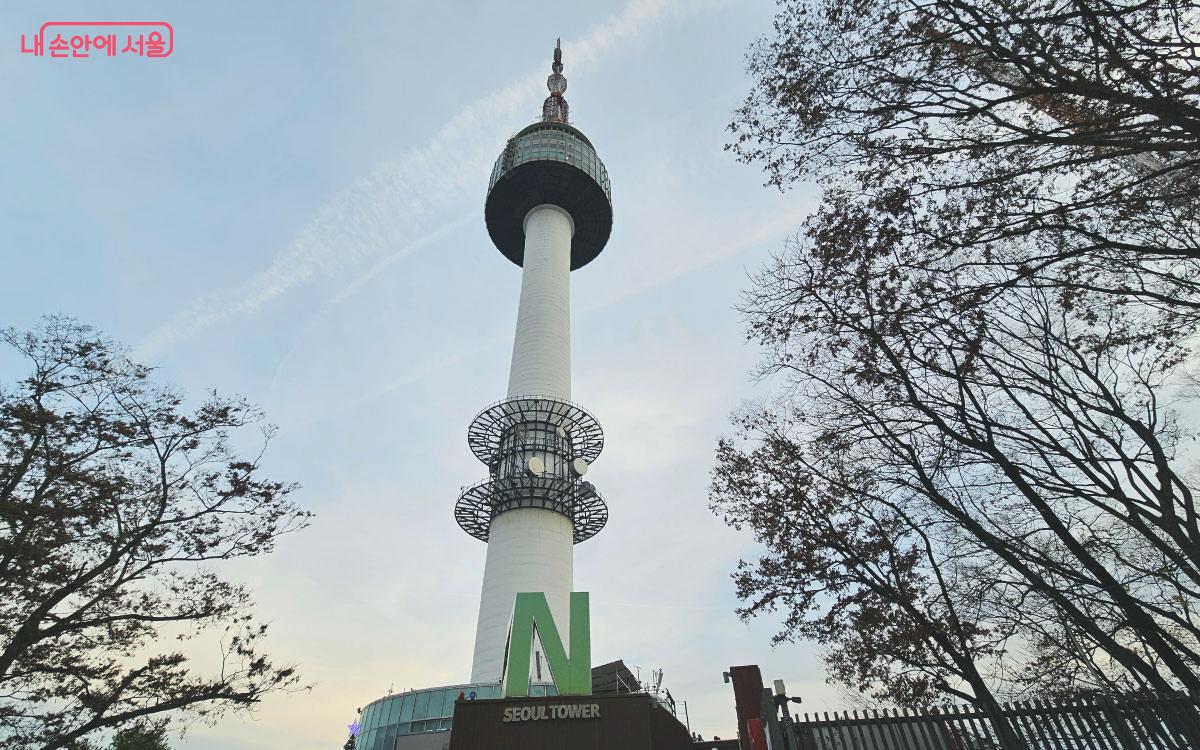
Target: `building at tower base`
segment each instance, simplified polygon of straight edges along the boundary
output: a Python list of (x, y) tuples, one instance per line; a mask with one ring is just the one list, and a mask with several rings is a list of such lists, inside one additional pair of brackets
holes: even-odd
[[(504, 708), (544, 705), (582, 705), (607, 701), (612, 698), (634, 699), (637, 706), (653, 705), (655, 712), (643, 712), (640, 727), (644, 730), (650, 720), (654, 723), (653, 736), (664, 740), (688, 733), (683, 712), (666, 691), (639, 683), (620, 661), (594, 667), (592, 671), (593, 694), (589, 696), (558, 696), (554, 684), (533, 684), (528, 698), (502, 699), (499, 684), (465, 684), (410, 691), (386, 696), (366, 706), (361, 713), (357, 750), (444, 750), (472, 745), (452, 745), (464, 716), (474, 716), (471, 737), (485, 737), (488, 725), (494, 730), (490, 742), (502, 737), (525, 737), (525, 731), (507, 732), (506, 722), (491, 722), (495, 707), (499, 706), (502, 720)], [(575, 728), (565, 734), (555, 729), (556, 720), (528, 718), (537, 725), (532, 731), (549, 739), (573, 738), (580, 732), (592, 732), (604, 737), (625, 731), (608, 725), (629, 715), (625, 703), (615, 709), (598, 713), (591, 729)], [(576, 747), (570, 744), (551, 744), (544, 747)], [(476, 705), (490, 706), (477, 714)], [(483, 748), (509, 746), (484, 744)], [(658, 749), (660, 745), (636, 745)], [(627, 745), (601, 745), (623, 748)], [(566, 715), (566, 719), (584, 719)]]
[(648, 694), (569, 696), (509, 700), (463, 701), (456, 706), (454, 731), (451, 736), (448, 750), (556, 750), (560, 748), (575, 750), (691, 750), (693, 739), (688, 729)]

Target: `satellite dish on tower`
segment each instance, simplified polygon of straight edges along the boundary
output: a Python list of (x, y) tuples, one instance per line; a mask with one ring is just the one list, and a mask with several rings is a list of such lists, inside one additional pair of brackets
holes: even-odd
[(535, 456), (528, 459), (527, 464), (527, 470), (530, 475), (535, 476), (542, 476), (545, 470), (545, 462), (539, 457)]

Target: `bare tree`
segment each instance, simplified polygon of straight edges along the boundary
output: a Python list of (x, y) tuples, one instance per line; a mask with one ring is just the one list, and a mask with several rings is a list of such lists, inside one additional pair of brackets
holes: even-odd
[[(1063, 626), (1078, 634), (1076, 647), (1058, 648), (1055, 657), (1071, 656), (1081, 675), (1102, 662), (1121, 674), (1103, 674), (1090, 684), (1121, 683), (1158, 690), (1200, 687), (1200, 628), (1192, 616), (1200, 589), (1200, 532), (1193, 495), (1176, 462), (1175, 449), (1187, 435), (1157, 399), (1164, 380), (1186, 352), (1176, 343), (1126, 335), (1139, 311), (1111, 310), (1105, 320), (1078, 319), (1036, 285), (1005, 286), (979, 303), (980, 267), (937, 272), (897, 268), (899, 245), (921, 240), (868, 227), (869, 208), (846, 202), (839, 211), (814, 216), (805, 233), (758, 278), (746, 301), (752, 336), (767, 347), (764, 373), (778, 376), (784, 385), (775, 420), (791, 424), (795, 470), (827, 482), (848, 465), (865, 473), (837, 508), (857, 515), (866, 493), (894, 502), (899, 496), (940, 525), (952, 525), (991, 570), (977, 585), (997, 593), (984, 602), (997, 632), (1017, 632), (1044, 641)], [(1036, 678), (1036, 660), (1004, 668), (1008, 679)], [(752, 425), (744, 437), (782, 439)], [(950, 293), (932, 304), (928, 290), (939, 284)], [(825, 543), (824, 537), (801, 535), (794, 544)], [(729, 456), (719, 451), (718, 476), (729, 469)], [(777, 470), (764, 461), (754, 467), (764, 475)], [(1092, 652), (1087, 665), (1075, 657)]]
[(842, 460), (851, 457), (837, 438), (802, 444), (794, 439), (793, 428), (769, 409), (755, 408), (740, 416), (739, 430), (754, 442), (721, 441), (712, 486), (712, 508), (737, 528), (751, 528), (768, 552), (753, 565), (743, 562), (735, 576), (739, 597), (748, 603), (738, 612), (745, 618), (782, 608), (787, 616), (775, 643), (805, 638), (827, 646), (826, 661), (832, 679), (883, 701), (913, 707), (954, 699), (997, 708), (997, 700), (983, 672), (983, 664), (998, 657), (1010, 632), (996, 631), (976, 616), (980, 608), (969, 606), (970, 593), (961, 590), (961, 567), (972, 555), (951, 557), (936, 536), (938, 521), (921, 514), (921, 507), (902, 495), (880, 496), (871, 468)]
[(1036, 283), (1052, 289), (1067, 304), (1099, 314), (1109, 305), (1135, 299), (1172, 315), (1152, 319), (1159, 335), (1196, 324), (1200, 301), (1200, 87), (1200, 11), (1194, 3), (1154, 0), (1123, 3), (1087, 0), (783, 0), (772, 38), (759, 43), (750, 54), (750, 70), (758, 82), (731, 126), (737, 138), (730, 146), (744, 161), (763, 164), (771, 184), (781, 187), (809, 177), (840, 188), (828, 196), (834, 202), (849, 192), (891, 215), (896, 230), (920, 239), (897, 262), (935, 271), (945, 266), (984, 265), (1004, 271), (985, 280), (987, 284)]
[[(748, 58), (757, 84), (731, 126), (737, 156), (763, 166), (775, 187), (813, 178), (824, 187), (822, 204), (795, 240), (755, 281), (744, 306), (752, 337), (766, 347), (763, 375), (781, 383), (781, 395), (719, 449), (713, 503), (768, 542), (766, 561), (790, 561), (737, 579), (749, 601), (794, 602), (807, 616), (787, 623), (794, 633), (809, 634), (825, 598), (809, 599), (788, 575), (809, 569), (787, 555), (814, 543), (825, 556), (838, 550), (828, 530), (762, 511), (782, 507), (764, 446), (806, 487), (824, 486), (837, 522), (870, 527), (881, 502), (915, 521), (892, 530), (894, 545), (921, 535), (928, 543), (918, 571), (927, 587), (921, 609), (954, 608), (974, 640), (966, 651), (991, 691), (1200, 690), (1200, 533), (1194, 499), (1176, 451), (1190, 437), (1163, 399), (1200, 321), (1200, 50), (1200, 9), (1170, 0), (1116, 4), (1101, 0), (781, 0), (773, 39), (760, 41)], [(912, 654), (861, 651), (859, 669), (892, 657), (895, 669), (913, 669)], [(890, 593), (888, 602), (910, 632), (920, 632), (921, 620)], [(941, 586), (934, 571), (949, 571), (956, 586)], [(834, 665), (833, 676), (851, 682), (855, 672)], [(941, 674), (969, 682), (962, 668)]]
[[(253, 621), (249, 591), (217, 574), (220, 561), (269, 553), (280, 534), (304, 526), (309, 515), (290, 502), (293, 485), (262, 478), (257, 457), (239, 458), (229, 444), (234, 433), (262, 419), (245, 401), (211, 395), (193, 411), (185, 408), (181, 395), (151, 385), (149, 369), (129, 361), (118, 347), (69, 319), (49, 318), (41, 330), (23, 334), (7, 329), (0, 338), (28, 369), (27, 377), (0, 392), (0, 748), (44, 749), (80, 747), (99, 731), (182, 714), (211, 718), (230, 708), (251, 708), (268, 693), (298, 686), (294, 668), (275, 665), (261, 649), (266, 626)], [(221, 634), (222, 660), (206, 672), (161, 641), (166, 629), (182, 640), (211, 630)]]

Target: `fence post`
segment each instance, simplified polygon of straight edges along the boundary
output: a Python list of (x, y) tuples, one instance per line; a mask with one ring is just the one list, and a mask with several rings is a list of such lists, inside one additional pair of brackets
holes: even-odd
[(1109, 718), (1109, 722), (1124, 750), (1141, 750), (1138, 743), (1126, 721), (1123, 713), (1117, 703), (1110, 698), (1101, 696), (1097, 702), (1103, 709), (1105, 713)]
[(1193, 696), (1181, 695), (1164, 698), (1161, 702), (1164, 724), (1170, 729), (1177, 731), (1185, 740), (1188, 748), (1200, 748), (1200, 711), (1197, 710), (1196, 700)]
[(808, 721), (807, 711), (804, 715), (804, 719), (799, 728), (796, 728), (795, 733), (799, 750), (818, 750), (818, 748), (811, 731), (806, 725)]
[(1001, 707), (995, 701), (984, 699), (981, 704), (980, 708), (993, 728), (1001, 748), (1005, 750), (1028, 750), (1027, 746), (1009, 723)]

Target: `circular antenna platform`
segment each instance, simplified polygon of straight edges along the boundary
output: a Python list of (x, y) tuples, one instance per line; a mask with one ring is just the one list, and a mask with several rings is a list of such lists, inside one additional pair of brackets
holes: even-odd
[(526, 476), (488, 479), (466, 488), (461, 494), (455, 506), (455, 518), (462, 529), (472, 536), (482, 541), (489, 541), (491, 521), (501, 513), (519, 508), (537, 508), (558, 512), (570, 519), (573, 525), (573, 542), (577, 544), (594, 536), (606, 525), (608, 518), (607, 506), (595, 487), (590, 482), (575, 482), (559, 478)]
[(518, 424), (540, 423), (552, 425), (570, 440), (571, 458), (581, 458), (589, 463), (594, 462), (602, 450), (604, 441), (602, 428), (596, 418), (581, 407), (570, 402), (549, 397), (532, 396), (507, 399), (486, 408), (474, 417), (468, 429), (468, 444), (475, 456), (488, 467), (493, 466), (500, 457), (502, 438)]

